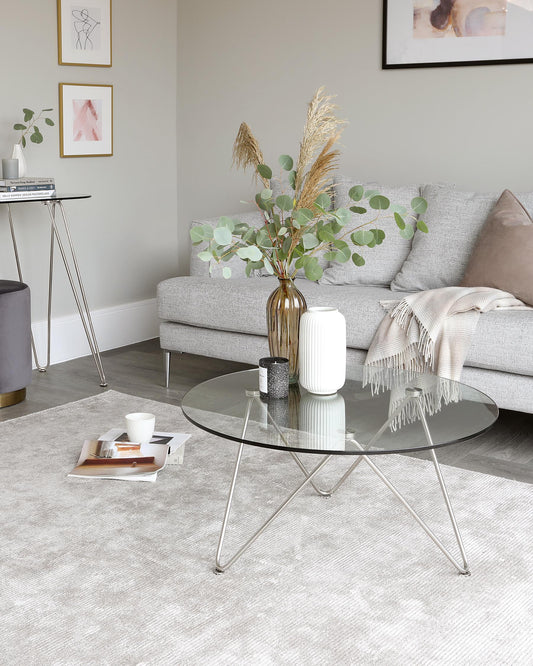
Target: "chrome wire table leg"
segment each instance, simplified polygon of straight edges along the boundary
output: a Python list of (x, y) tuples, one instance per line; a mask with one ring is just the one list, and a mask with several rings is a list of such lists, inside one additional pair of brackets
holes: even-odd
[[(289, 444), (284, 434), (270, 414), (267, 409), (267, 417), (270, 422), (271, 423), (281, 439), (288, 448)], [(303, 462), (295, 452), (291, 451), (289, 452), (302, 471), (307, 478), (310, 474)], [(320, 495), (325, 497), (329, 497), (331, 493), (322, 490), (317, 486), (313, 480), (310, 480), (311, 484), (314, 490)], [(257, 395), (255, 399), (260, 399)]]
[[(431, 539), (462, 575), (470, 575), (464, 547), (443, 478), (434, 448), (430, 448), (431, 454), (439, 482), (445, 501), (446, 506), (460, 551), (462, 559), (462, 566), (456, 559), (400, 492), (373, 461), (372, 456), (362, 455), (362, 458), (404, 506)], [(425, 436), (430, 447), (435, 447), (432, 439), (422, 405), (420, 389), (407, 389), (409, 395), (408, 399), (416, 400), (417, 409), (424, 431)], [(350, 441), (363, 450), (360, 444), (354, 440)]]
[[(239, 447), (227, 501), (215, 559), (215, 573), (221, 573), (227, 570), (255, 541), (281, 513), (324, 466), (331, 459), (331, 455), (325, 456), (306, 478), (287, 498), (278, 508), (246, 542), (224, 563), (221, 562), (221, 557), (235, 489), (236, 483), (244, 446), (244, 441), (240, 442)], [(244, 440), (250, 416), (251, 409), (258, 396), (258, 391), (245, 391), (248, 398), (242, 431), (241, 439)]]
[[(458, 571), (464, 575), (470, 575), (464, 547), (448, 493), (435, 451), (433, 442), (421, 401), (421, 391), (417, 389), (407, 389), (408, 395), (391, 414), (365, 447), (348, 434), (346, 439), (362, 452), (339, 480), (330, 490), (323, 490), (314, 483), (313, 479), (334, 455), (328, 453), (310, 472), (295, 452), (289, 452), (305, 476), (304, 480), (263, 524), (235, 553), (227, 562), (221, 563), (221, 556), (244, 445), (244, 440), (252, 406), (257, 397), (258, 391), (246, 391), (248, 400), (237, 458), (230, 487), (216, 555), (215, 572), (220, 573), (226, 570), (245, 552), (273, 521), (303, 489), (308, 484), (312, 485), (316, 492), (324, 496), (329, 496), (341, 486), (361, 462), (365, 461), (373, 471), (399, 500), (415, 520)], [(462, 565), (452, 554), (396, 487), (373, 461), (373, 456), (364, 454), (376, 443), (407, 403), (415, 399), (417, 409), (430, 450), (439, 483), (462, 558)], [(270, 420), (286, 445), (287, 441), (282, 432), (269, 415)]]
[(362, 456), (367, 463), (376, 474), (400, 501), (426, 533), (454, 566), (456, 567), (461, 574), (469, 575), (470, 573), (464, 554), (464, 550), (460, 538), (458, 541), (463, 559), (463, 566), (458, 562), (431, 529), (413, 508), (401, 493), (397, 489), (381, 470), (375, 464), (368, 456)]
[[(447, 489), (436, 454), (435, 449), (431, 447), (430, 451), (441, 490), (444, 498), (447, 509), (462, 557), (463, 565), (463, 571), (460, 573), (469, 574), (469, 567), (467, 561), (465, 549), (458, 526)], [(417, 407), (424, 429), (427, 441), (433, 446), (433, 442), (420, 399), (417, 402)]]
[[(33, 331), (31, 329), (31, 347), (36, 367), (39, 372), (46, 372), (50, 364), (50, 345), (51, 323), (52, 284), (53, 272), (54, 240), (54, 236), (53, 229), (51, 229), (51, 234), (49, 260), (48, 304), (47, 309), (48, 314), (47, 323), (47, 357), (46, 364), (42, 365), (39, 361), (34, 338)], [(19, 280), (23, 282), (23, 278), (20, 260), (12, 215), (11, 206), (7, 204), (9, 224), (15, 258)]]
[[(339, 489), (341, 485), (345, 482), (362, 461), (363, 455), (358, 455), (356, 459), (341, 477), (337, 483), (328, 490), (317, 488), (315, 484), (312, 484), (317, 493), (323, 496), (329, 497)], [(413, 397), (407, 396), (398, 406), (366, 445), (365, 450), (370, 449), (380, 438), (388, 426), (389, 426), (404, 407)], [(308, 475), (309, 473), (304, 464), (296, 453), (291, 452), (291, 454), (304, 474)], [(350, 434), (347, 434), (347, 441), (354, 443), (360, 448), (363, 449)]]
[(317, 466), (313, 469), (309, 475), (287, 498), (278, 508), (249, 539), (236, 552), (225, 564), (220, 563), (220, 555), (223, 547), (224, 535), (226, 528), (238, 470), (240, 463), (242, 451), (244, 444), (240, 444), (229, 496), (224, 519), (223, 530), (220, 537), (215, 567), (216, 573), (221, 573), (227, 570), (254, 542), (266, 529), (282, 512), (324, 466), (331, 459), (331, 455), (325, 456)]
[[(46, 201), (44, 204), (48, 211), (50, 218), (53, 232), (59, 248), (79, 314), (86, 336), (100, 379), (100, 386), (104, 387), (108, 386), (106, 380), (96, 337), (81, 275), (65, 212), (61, 201)], [(73, 274), (56, 219), (56, 206), (59, 207), (74, 268), (77, 280), (77, 284)]]

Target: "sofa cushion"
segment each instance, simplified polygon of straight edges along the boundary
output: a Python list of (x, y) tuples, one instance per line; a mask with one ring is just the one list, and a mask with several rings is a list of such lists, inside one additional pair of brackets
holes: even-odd
[(466, 365), (487, 369), (497, 370), (517, 374), (533, 376), (533, 354), (529, 353), (533, 346), (533, 311), (527, 310), (495, 310), (481, 315), (471, 346), (466, 358)]
[(428, 201), (428, 209), (424, 220), (430, 229), (428, 234), (416, 232), (413, 240), (411, 252), (391, 284), (391, 289), (399, 291), (417, 291), (459, 285), (478, 234), (487, 216), (498, 198), (493, 194), (482, 194), (458, 191), (453, 186), (440, 185), (427, 185), (422, 188), (422, 196)]
[[(266, 335), (266, 303), (269, 296), (278, 285), (277, 278), (270, 277), (259, 280), (240, 279), (230, 280), (189, 277), (180, 277), (163, 281), (158, 287), (158, 299), (159, 315), (161, 319), (202, 327), (260, 335)], [(303, 279), (298, 279), (294, 282), (304, 296), (308, 306), (336, 306), (345, 317), (347, 324), (347, 346), (357, 348), (368, 348), (375, 331), (385, 313), (378, 300), (392, 297), (390, 290), (385, 288), (348, 285), (343, 287), (322, 285)]]
[[(422, 196), (428, 201), (428, 209), (424, 217), (429, 229), (429, 233), (416, 232), (409, 255), (391, 284), (391, 289), (397, 291), (417, 291), (459, 285), (480, 232), (499, 195), (494, 193), (476, 193), (460, 191), (449, 185), (425, 185), (422, 189)], [(521, 201), (527, 209), (533, 209), (533, 192), (519, 195)]]
[(480, 286), (493, 287), (508, 292), (528, 304), (533, 305), (533, 220), (519, 201), (509, 190), (505, 190), (501, 196), (482, 229), (475, 247), (468, 263), (462, 283), (465, 286)]
[[(159, 316), (162, 320), (180, 323), (196, 327), (266, 336), (266, 303), (269, 295), (277, 286), (276, 278), (226, 280), (192, 277), (188, 276), (169, 279), (158, 284), (158, 302)], [(533, 355), (526, 351), (533, 348), (533, 311), (499, 310), (481, 315), (465, 365), (533, 376)], [(385, 313), (378, 301), (389, 299), (401, 299), (405, 294), (378, 287), (320, 285), (303, 279), (296, 279), (296, 285), (305, 296), (308, 306), (336, 306), (345, 315), (347, 327), (347, 347), (367, 350), (374, 334)]]
[[(382, 244), (371, 249), (363, 246), (358, 253), (365, 257), (365, 265), (361, 267), (356, 267), (351, 260), (343, 264), (332, 262), (325, 271), (320, 284), (340, 284), (389, 286), (392, 280), (403, 264), (409, 253), (411, 246), (411, 241), (401, 237), (393, 216), (390, 211), (382, 211), (381, 218), (377, 223), (377, 227), (384, 230), (386, 237)], [(334, 190), (335, 208), (343, 207), (348, 209), (355, 204), (350, 198), (348, 193), (353, 186), (362, 184), (365, 190), (376, 190), (391, 200), (392, 204), (400, 204), (409, 209), (412, 198), (420, 195), (419, 185), (391, 186), (381, 186), (376, 183), (362, 183), (353, 179), (340, 177), (335, 181)], [(346, 230), (355, 230), (359, 225), (367, 223), (376, 217), (378, 211), (370, 210), (363, 215), (353, 214), (351, 223), (347, 225)]]

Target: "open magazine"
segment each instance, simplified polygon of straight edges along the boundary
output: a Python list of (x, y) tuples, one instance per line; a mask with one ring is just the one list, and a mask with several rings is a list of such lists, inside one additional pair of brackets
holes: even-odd
[[(166, 464), (181, 464), (183, 461), (184, 447), (184, 443), (190, 438), (190, 434), (162, 432), (154, 432), (149, 444), (159, 444), (168, 446), (168, 455)], [(119, 428), (115, 428), (108, 431), (99, 437), (101, 440), (129, 442), (128, 436), (126, 432)]]
[(157, 474), (166, 464), (180, 464), (183, 460), (184, 443), (191, 435), (178, 433), (154, 433), (150, 443), (143, 445), (129, 441), (127, 434), (120, 429), (113, 429), (104, 434), (97, 440), (86, 440), (83, 445), (81, 453), (77, 464), (68, 476), (87, 478), (110, 479), (156, 482)]

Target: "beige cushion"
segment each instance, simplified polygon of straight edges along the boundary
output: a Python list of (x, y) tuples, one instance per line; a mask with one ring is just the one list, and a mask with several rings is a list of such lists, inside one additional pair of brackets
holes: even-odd
[(533, 305), (533, 220), (520, 202), (509, 190), (505, 189), (485, 223), (478, 238), (465, 272), (462, 282), (462, 286), (483, 286), (496, 288), (509, 292), (529, 305)]

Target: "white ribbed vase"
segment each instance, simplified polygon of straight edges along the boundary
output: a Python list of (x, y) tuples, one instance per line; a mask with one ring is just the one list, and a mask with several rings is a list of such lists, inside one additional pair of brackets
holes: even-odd
[(334, 307), (310, 307), (302, 316), (300, 322), (299, 345), (299, 382), (309, 392), (321, 395), (333, 394), (344, 385), (346, 373), (346, 325), (344, 316)]

